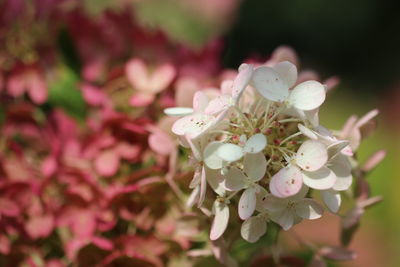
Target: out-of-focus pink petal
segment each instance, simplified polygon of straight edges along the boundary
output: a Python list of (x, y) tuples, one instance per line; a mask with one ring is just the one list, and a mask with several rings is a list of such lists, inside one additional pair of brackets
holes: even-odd
[(195, 92), (199, 90), (200, 89), (200, 85), (198, 83), (194, 78), (184, 77), (185, 78), (181, 78), (175, 83), (176, 85), (175, 96), (176, 106), (183, 107), (192, 107), (192, 101), (194, 97)]
[(139, 93), (135, 93), (129, 100), (129, 104), (134, 107), (144, 107), (150, 105), (154, 100), (155, 96), (151, 94)]
[(48, 90), (45, 82), (43, 78), (36, 72), (32, 72), (27, 74), (26, 80), (27, 92), (32, 101), (36, 104), (42, 104), (47, 100), (48, 94)]
[(1, 234), (0, 237), (0, 252), (1, 254), (5, 254), (6, 255), (10, 253), (11, 246), (10, 244), (10, 240), (3, 234)]
[(139, 146), (130, 144), (126, 142), (121, 142), (117, 144), (115, 148), (116, 153), (118, 153), (120, 157), (128, 160), (136, 158), (138, 156), (140, 152), (140, 148)]
[(150, 88), (151, 92), (155, 94), (164, 90), (168, 87), (175, 77), (176, 76), (176, 72), (175, 67), (171, 64), (166, 63), (156, 68), (151, 77), (149, 83)]
[(101, 91), (101, 89), (86, 83), (81, 86), (82, 93), (83, 91), (83, 96), (86, 102), (91, 105), (94, 106), (100, 106), (106, 103), (107, 102), (107, 98), (105, 94)]
[(18, 205), (13, 201), (4, 197), (2, 198), (0, 198), (0, 214), (3, 214), (7, 216), (14, 217), (18, 216), (20, 213), (20, 209)]
[(8, 79), (7, 84), (7, 90), (10, 95), (14, 97), (17, 97), (22, 95), (25, 91), (25, 84), (23, 80), (20, 75), (13, 75)]
[(94, 244), (98, 247), (104, 250), (111, 251), (114, 247), (113, 243), (109, 240), (105, 238), (94, 236), (92, 239), (93, 244)]
[(72, 222), (72, 230), (75, 236), (81, 238), (79, 239), (90, 238), (93, 236), (96, 228), (96, 218), (95, 218), (93, 213), (89, 210), (74, 210), (72, 216), (73, 221)]
[(56, 171), (58, 167), (58, 164), (56, 159), (54, 156), (50, 155), (42, 162), (42, 167), (41, 165), (42, 172), (45, 177), (49, 177), (55, 174)]
[(148, 140), (150, 148), (157, 153), (161, 155), (166, 156), (170, 154), (175, 148), (175, 143), (173, 139), (167, 134), (161, 131), (156, 131), (149, 136), (149, 140)]
[(118, 170), (120, 163), (120, 157), (118, 153), (114, 150), (110, 149), (111, 150), (106, 150), (100, 153), (95, 160), (95, 166), (96, 170), (99, 174), (107, 177), (115, 175)]
[(53, 216), (49, 215), (46, 215), (42, 216), (35, 216), (29, 219), (29, 220), (26, 224), (25, 228), (30, 237), (34, 239), (47, 237), (53, 231), (54, 227), (54, 220)]
[(134, 88), (135, 89), (139, 91), (146, 91), (149, 81), (147, 66), (145, 64), (143, 60), (135, 58), (136, 59), (131, 59), (125, 66), (125, 72), (128, 80)]

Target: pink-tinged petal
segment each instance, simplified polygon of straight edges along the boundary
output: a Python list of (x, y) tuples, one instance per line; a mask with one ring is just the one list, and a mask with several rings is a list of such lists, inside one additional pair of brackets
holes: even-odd
[(182, 77), (177, 80), (175, 84), (176, 84), (175, 97), (176, 102), (176, 106), (183, 107), (192, 107), (194, 95), (199, 89), (200, 91), (200, 86), (197, 81), (193, 78), (186, 77)]
[(282, 102), (288, 97), (289, 93), (289, 87), (286, 81), (273, 69), (268, 67), (263, 66), (255, 69), (252, 80), (253, 85), (256, 89), (263, 97), (272, 101)]
[(299, 192), (302, 187), (303, 182), (302, 175), (300, 169), (292, 165), (290, 165), (284, 168), (283, 168), (271, 178), (270, 185), (270, 190), (273, 195), (280, 198), (284, 198), (295, 195)]
[(83, 91), (83, 96), (86, 102), (91, 105), (94, 106), (99, 106), (104, 105), (107, 101), (107, 97), (104, 92), (101, 91), (101, 89), (89, 84), (86, 83), (81, 86), (82, 93)]
[(260, 237), (264, 235), (266, 233), (267, 229), (267, 222), (262, 218), (255, 216), (249, 218), (242, 223), (241, 230), (241, 234), (242, 238), (251, 243), (254, 243), (258, 241)]
[(321, 217), (323, 213), (323, 208), (315, 201), (311, 199), (305, 199), (301, 200), (295, 204), (295, 211), (297, 215), (304, 219), (307, 219), (312, 220), (317, 219)]
[(321, 191), (322, 197), (324, 202), (331, 212), (336, 213), (337, 213), (340, 207), (341, 203), (341, 197), (340, 192), (339, 192), (332, 190)]
[(12, 200), (11, 200), (4, 197), (0, 198), (0, 213), (1, 215), (5, 215), (11, 217), (15, 217), (19, 215), (21, 211), (20, 212), (20, 207)]
[(320, 142), (312, 140), (308, 140), (301, 145), (297, 152), (296, 157), (296, 164), (304, 170), (309, 171), (313, 171), (317, 170), (323, 166), (324, 166), (328, 159), (328, 155), (327, 150), (324, 144)]
[(203, 113), (209, 103), (209, 100), (206, 94), (202, 91), (198, 91), (194, 94), (193, 101), (193, 110), (196, 112)]
[(380, 164), (382, 160), (386, 157), (386, 151), (384, 150), (380, 150), (376, 152), (371, 156), (370, 156), (364, 164), (363, 163), (362, 170), (365, 172), (369, 172), (375, 168), (376, 166)]
[(351, 261), (356, 259), (358, 255), (354, 252), (345, 248), (339, 247), (330, 246), (328, 247), (324, 247), (319, 250), (318, 253), (319, 254), (329, 259), (337, 261)]
[(120, 157), (116, 151), (114, 150), (105, 150), (98, 155), (94, 162), (96, 170), (100, 175), (108, 177), (116, 174), (120, 165)]
[(160, 92), (166, 89), (171, 83), (175, 77), (176, 75), (176, 70), (174, 66), (171, 64), (167, 63), (157, 67), (151, 75), (150, 80), (150, 88), (151, 92), (155, 94)]
[(334, 172), (328, 168), (327, 167), (323, 167), (313, 172), (302, 171), (303, 177), (303, 182), (308, 186), (314, 189), (321, 190), (326, 190), (332, 188), (336, 182), (337, 178)]
[(278, 46), (273, 52), (271, 58), (266, 64), (267, 64), (267, 66), (270, 61), (272, 65), (274, 65), (279, 62), (286, 61), (288, 61), (298, 66), (299, 62), (298, 57), (295, 51), (291, 47), (287, 46)]
[(32, 239), (42, 238), (46, 237), (50, 235), (54, 228), (54, 220), (53, 216), (49, 215), (46, 215), (42, 216), (36, 216), (29, 219), (25, 226), (25, 228), (27, 232)]
[(375, 109), (370, 111), (358, 120), (358, 121), (355, 125), (355, 127), (360, 128), (366, 124), (379, 114), (379, 110)]
[(232, 97), (233, 93), (233, 80), (226, 80), (222, 81), (220, 88), (221, 86), (221, 94), (224, 95), (231, 95)]
[(144, 92), (148, 88), (149, 80), (149, 76), (147, 67), (143, 60), (134, 58), (126, 63), (125, 68), (125, 72), (128, 79), (128, 80), (131, 84), (136, 90)]
[(289, 87), (293, 87), (296, 83), (297, 79), (297, 67), (293, 64), (292, 63), (287, 61), (282, 61), (284, 62), (280, 62), (273, 67), (274, 70), (278, 72), (281, 77), (285, 80)]
[(294, 107), (301, 110), (313, 110), (318, 108), (325, 100), (326, 94), (325, 89), (323, 85), (316, 81), (306, 81), (296, 86), (291, 92), (289, 98), (289, 104)]
[(242, 220), (246, 220), (247, 219), (254, 213), (256, 206), (256, 190), (254, 187), (250, 187), (246, 189), (245, 189), (241, 196), (239, 200), (238, 206), (238, 210), (239, 216)]
[(54, 156), (50, 155), (51, 156), (46, 157), (42, 163), (41, 169), (44, 176), (47, 177), (54, 175), (57, 170), (58, 166), (57, 160)]
[(231, 97), (228, 95), (222, 95), (218, 97), (211, 100), (207, 106), (204, 112), (206, 114), (210, 115), (214, 115), (219, 113), (223, 111), (228, 109), (233, 103), (231, 102), (233, 101)]
[(161, 155), (166, 156), (170, 154), (176, 148), (174, 140), (167, 134), (161, 131), (156, 131), (158, 132), (153, 133), (149, 136), (149, 140), (148, 140), (150, 148), (157, 153)]
[(248, 64), (242, 64), (239, 68), (239, 72), (232, 85), (233, 90), (232, 91), (232, 98), (237, 102), (240, 98), (243, 92), (251, 80), (254, 69), (252, 65)]
[(129, 104), (134, 107), (144, 107), (149, 105), (153, 102), (155, 97), (151, 94), (141, 93), (135, 93), (129, 100)]
[(223, 185), (226, 190), (233, 191), (238, 191), (246, 187), (246, 177), (241, 170), (240, 170), (236, 167), (230, 167), (228, 171), (224, 177)]
[(222, 236), (226, 229), (229, 221), (229, 207), (223, 202), (216, 200), (213, 205), (213, 209), (215, 216), (213, 221), (212, 224), (210, 232), (210, 239), (212, 240), (216, 240)]
[(45, 82), (41, 76), (38, 73), (34, 72), (33, 73), (29, 73), (27, 79), (27, 92), (32, 101), (36, 104), (42, 104), (47, 100), (48, 94), (48, 90)]

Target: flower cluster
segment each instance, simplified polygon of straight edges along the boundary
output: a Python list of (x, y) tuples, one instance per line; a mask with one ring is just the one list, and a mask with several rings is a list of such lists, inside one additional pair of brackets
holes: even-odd
[(211, 198), (213, 219), (210, 232), (210, 240), (218, 240), (236, 222), (238, 217), (241, 222), (241, 237), (249, 242), (257, 242), (267, 231), (267, 223), (271, 221), (280, 225), (283, 230), (287, 230), (304, 219), (313, 220), (321, 217), (326, 207), (332, 214), (339, 211), (342, 200), (341, 193), (350, 191), (354, 179), (351, 171), (358, 165), (354, 156), (360, 143), (362, 128), (370, 122), (378, 114), (375, 109), (359, 120), (352, 119), (347, 123), (342, 131), (330, 131), (319, 123), (318, 111), (325, 100), (330, 86), (317, 81), (304, 79), (293, 63), (287, 60), (281, 61), (273, 58), (263, 65), (241, 64), (237, 76), (232, 80), (223, 81), (219, 93), (212, 95), (200, 91), (195, 94), (193, 100), (193, 108), (166, 108), (165, 113), (172, 116), (184, 116), (173, 123), (172, 130), (179, 138), (181, 145), (191, 149), (191, 162), (195, 170), (190, 186), (193, 190), (188, 200), (189, 207), (195, 204), (203, 210), (207, 210), (207, 187), (213, 190)]

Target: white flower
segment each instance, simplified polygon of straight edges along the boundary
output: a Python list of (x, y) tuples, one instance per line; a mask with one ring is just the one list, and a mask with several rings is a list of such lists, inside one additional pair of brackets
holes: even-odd
[(291, 159), (289, 165), (282, 169), (271, 178), (270, 185), (270, 190), (273, 195), (282, 198), (288, 197), (297, 194), (302, 187), (302, 183), (312, 188), (320, 190), (325, 190), (333, 187), (337, 178), (333, 171), (325, 166), (328, 160), (328, 153), (325, 145), (319, 141), (309, 140), (303, 143), (298, 150), (295, 157)]
[(295, 224), (299, 223), (303, 219), (308, 219), (312, 220), (317, 219), (321, 217), (323, 213), (323, 208), (315, 201), (309, 198), (305, 198), (308, 189), (305, 185), (296, 195), (284, 199), (275, 197), (271, 195), (265, 196), (261, 204), (262, 208), (268, 211), (271, 220), (279, 224), (284, 230), (288, 230)]
[(320, 83), (316, 81), (306, 81), (296, 85), (291, 91), (290, 89), (296, 84), (297, 78), (297, 67), (288, 61), (284, 61), (277, 64), (273, 67), (262, 66), (255, 69), (252, 78), (252, 84), (255, 88), (263, 97), (272, 101), (284, 103), (286, 107), (286, 112), (290, 114), (295, 115), (303, 119), (307, 119), (314, 125), (318, 124), (318, 109), (325, 100), (326, 96), (326, 91), (324, 86)]
[(266, 171), (267, 163), (265, 157), (263, 153), (257, 153), (255, 154), (248, 154), (244, 157), (243, 166), (243, 171), (242, 171), (236, 167), (230, 167), (227, 173), (224, 177), (223, 185), (226, 190), (233, 191), (239, 191), (245, 189), (242, 194), (239, 201), (238, 208), (239, 217), (244, 220), (250, 217), (253, 213), (256, 207), (256, 194), (260, 191), (260, 186), (256, 183), (264, 177)]
[(229, 221), (229, 201), (225, 201), (224, 198), (218, 198), (214, 201), (213, 208), (213, 212), (215, 215), (212, 224), (210, 232), (210, 239), (212, 240), (216, 240), (222, 236), (226, 229)]

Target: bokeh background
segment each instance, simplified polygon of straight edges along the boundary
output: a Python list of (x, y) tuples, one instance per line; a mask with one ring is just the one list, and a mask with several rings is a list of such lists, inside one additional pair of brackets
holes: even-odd
[[(369, 154), (379, 149), (387, 150), (387, 158), (367, 177), (372, 185), (372, 195), (383, 195), (384, 201), (368, 211), (362, 221), (362, 226), (351, 246), (359, 253), (358, 259), (342, 266), (400, 266), (400, 165), (398, 161), (400, 153), (400, 18), (395, 1), (368, 0), (345, 1), (305, 0), (278, 1), (260, 0), (117, 0), (110, 1), (102, 0), (63, 1), (51, 0), (33, 1), (15, 0), (0, 0), (0, 63), (4, 69), (13, 64), (12, 57), (28, 63), (37, 61), (37, 57), (51, 62), (53, 55), (49, 51), (60, 50), (62, 65), (68, 68), (55, 83), (64, 88), (50, 95), (50, 102), (44, 105), (63, 107), (78, 118), (86, 111), (80, 94), (67, 88), (76, 82), (75, 72), (79, 73), (86, 58), (77, 52), (77, 45), (87, 50), (90, 57), (110, 57), (116, 62), (130, 59), (125, 47), (114, 47), (113, 54), (103, 55), (101, 49), (93, 53), (97, 33), (95, 29), (81, 29), (80, 19), (86, 18), (103, 23), (108, 22), (100, 19), (106, 14), (128, 13), (142, 26), (151, 31), (162, 31), (174, 42), (182, 44), (200, 52), (211, 42), (218, 42), (221, 46), (220, 60), (225, 68), (236, 68), (246, 59), (266, 60), (278, 45), (289, 45), (298, 52), (303, 69), (315, 69), (324, 77), (337, 76), (341, 82), (331, 95), (321, 111), (321, 121), (330, 128), (339, 130), (350, 114), (362, 115), (376, 106), (380, 111), (378, 131), (364, 142), (359, 151), (361, 161), (365, 160)], [(311, 223), (299, 229), (318, 242), (338, 243), (338, 235), (332, 232), (339, 227), (336, 218), (329, 217), (316, 224)], [(108, 25), (108, 39), (118, 39), (127, 32), (118, 26)], [(61, 1), (63, 10), (73, 9), (78, 4), (82, 13), (64, 17), (59, 12)], [(87, 40), (73, 38), (81, 30), (86, 30)], [(129, 42), (122, 39), (121, 46), (129, 46)], [(5, 115), (1, 106), (0, 114)], [(13, 57), (2, 56), (8, 53)]]

